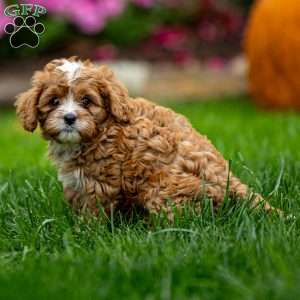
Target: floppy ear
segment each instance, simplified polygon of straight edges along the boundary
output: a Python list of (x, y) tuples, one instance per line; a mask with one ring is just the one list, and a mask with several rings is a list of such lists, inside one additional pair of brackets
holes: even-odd
[(37, 106), (38, 100), (40, 93), (40, 89), (37, 87), (32, 87), (31, 89), (18, 95), (15, 103), (17, 116), (20, 120), (22, 125), (25, 130), (32, 132), (36, 129), (38, 120), (37, 119)]
[(112, 71), (106, 66), (101, 66), (99, 69), (101, 77), (101, 81), (100, 90), (101, 96), (103, 97), (110, 112), (115, 119), (120, 122), (129, 122), (131, 114), (131, 105), (129, 96), (128, 91), (124, 85), (119, 81), (115, 77)]

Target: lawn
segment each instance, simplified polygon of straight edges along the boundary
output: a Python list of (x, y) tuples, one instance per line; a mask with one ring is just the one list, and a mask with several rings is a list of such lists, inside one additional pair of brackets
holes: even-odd
[(170, 223), (162, 216), (144, 222), (138, 215), (128, 219), (118, 216), (93, 218), (75, 216), (63, 202), (62, 188), (56, 177), (56, 171), (47, 160), (45, 143), (37, 134), (24, 133), (15, 118), (13, 110), (0, 112), (1, 127), (0, 138), (0, 299), (174, 299), (300, 299), (300, 221), (300, 192), (299, 188), (300, 176), (300, 119), (296, 113), (274, 113), (258, 111), (245, 99), (236, 99), (203, 103), (176, 103), (168, 104), (189, 118), (196, 129), (209, 137), (226, 158), (232, 160), (232, 170), (254, 189), (270, 199), (273, 205), (296, 216), (295, 221), (259, 212), (254, 213), (242, 205), (225, 208), (217, 214), (212, 214), (209, 203), (204, 204), (203, 214), (199, 215), (186, 211)]

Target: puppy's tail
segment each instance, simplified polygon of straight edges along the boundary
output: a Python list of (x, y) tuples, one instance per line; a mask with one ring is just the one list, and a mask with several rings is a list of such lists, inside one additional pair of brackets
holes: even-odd
[(268, 212), (273, 212), (277, 213), (281, 216), (283, 216), (283, 212), (279, 209), (275, 208), (269, 204), (270, 203), (259, 194), (257, 193), (251, 192), (248, 186), (244, 184), (237, 178), (233, 176), (230, 179), (230, 185), (229, 189), (230, 191), (230, 195), (235, 199), (249, 199), (250, 203), (250, 206), (255, 209), (257, 209), (261, 208)]

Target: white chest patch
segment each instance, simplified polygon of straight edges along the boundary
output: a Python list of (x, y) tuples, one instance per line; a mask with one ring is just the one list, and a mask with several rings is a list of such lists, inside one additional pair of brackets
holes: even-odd
[(66, 171), (65, 166), (77, 155), (80, 150), (80, 146), (65, 145), (59, 144), (55, 142), (51, 142), (49, 146), (49, 151), (51, 156), (54, 160), (55, 165), (58, 167), (58, 174), (59, 172), (58, 178), (62, 183), (64, 187), (68, 187), (78, 191), (83, 189), (85, 185), (84, 174), (83, 170), (79, 167), (72, 169), (72, 171)]
[(81, 169), (79, 168), (71, 172), (65, 173), (59, 173), (59, 177), (58, 178), (62, 183), (64, 187), (68, 187), (78, 191), (82, 190), (84, 187), (84, 175)]
[(80, 75), (81, 67), (82, 69), (82, 64), (80, 61), (76, 62), (75, 61), (73, 62), (66, 60), (64, 60), (64, 63), (56, 68), (63, 72), (64, 72), (66, 76), (68, 81), (70, 82), (76, 79)]

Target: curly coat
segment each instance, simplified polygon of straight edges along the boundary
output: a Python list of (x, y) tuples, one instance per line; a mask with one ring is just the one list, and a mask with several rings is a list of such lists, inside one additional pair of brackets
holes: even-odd
[[(44, 70), (35, 73), (30, 90), (18, 96), (16, 104), (18, 117), (26, 130), (33, 131), (39, 123), (44, 137), (49, 140), (49, 154), (58, 169), (59, 178), (62, 182), (66, 200), (77, 210), (89, 210), (97, 215), (100, 204), (104, 209), (117, 208), (130, 208), (134, 205), (139, 205), (151, 213), (163, 210), (170, 214), (173, 206), (180, 208), (185, 203), (193, 201), (199, 206), (204, 195), (211, 198), (216, 208), (222, 203), (227, 192), (233, 199), (252, 199), (254, 206), (262, 202), (266, 210), (273, 209), (258, 194), (251, 194), (248, 187), (231, 173), (227, 162), (207, 138), (196, 131), (185, 117), (167, 108), (155, 104), (142, 98), (130, 98), (126, 89), (106, 66), (98, 67), (87, 61), (79, 62), (73, 57), (68, 60), (55, 60), (46, 65)], [(71, 132), (61, 135), (63, 130), (56, 124), (61, 124), (62, 112), (61, 106), (65, 103), (67, 95), (71, 95), (74, 102), (78, 125), (76, 129), (76, 140)], [(72, 73), (67, 73), (69, 64), (79, 63), (77, 70)], [(88, 106), (85, 94), (89, 94)]]

